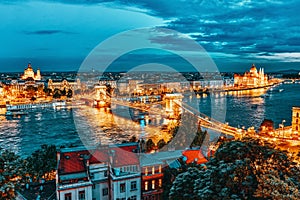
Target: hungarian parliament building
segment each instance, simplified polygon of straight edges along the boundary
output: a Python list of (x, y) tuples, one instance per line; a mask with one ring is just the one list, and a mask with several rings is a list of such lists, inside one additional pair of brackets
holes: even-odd
[(265, 73), (264, 75), (264, 69), (262, 68), (259, 69), (259, 72), (257, 69), (254, 64), (253, 64), (249, 72), (247, 70), (244, 74), (244, 75), (235, 74), (234, 77), (234, 86), (237, 87), (248, 87), (246, 88), (253, 87), (257, 87), (264, 86), (268, 85), (268, 77)]

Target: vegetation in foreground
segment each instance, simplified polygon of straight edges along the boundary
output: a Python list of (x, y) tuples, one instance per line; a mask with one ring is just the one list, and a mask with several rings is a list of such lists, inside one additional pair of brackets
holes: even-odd
[(42, 179), (49, 180), (55, 180), (56, 158), (56, 147), (53, 145), (42, 145), (40, 149), (32, 153), (32, 155), (24, 159), (14, 153), (7, 150), (0, 150), (0, 200), (13, 199), (15, 198), (15, 189), (23, 189), (24, 187), (28, 187), (30, 183), (37, 182)]
[(217, 200), (232, 199), (293, 199), (300, 199), (299, 189), (300, 187), (300, 169), (297, 160), (299, 160), (298, 156), (289, 155), (287, 152), (275, 149), (271, 144), (265, 143), (260, 140), (246, 139), (225, 142), (221, 145), (213, 157), (205, 165), (190, 167), (186, 170), (178, 175), (172, 185), (169, 195), (169, 200), (208, 200), (213, 199)]
[[(186, 167), (182, 161), (183, 166), (182, 171), (167, 168), (164, 172), (164, 199), (177, 200), (182, 200), (237, 199), (300, 199), (299, 189), (300, 187), (300, 178), (299, 155), (295, 155), (277, 149), (272, 145), (263, 141), (245, 138), (244, 139), (232, 141), (227, 141), (221, 144), (214, 156), (204, 165), (197, 165), (193, 164)], [(27, 158), (23, 159), (13, 153), (6, 150), (0, 150), (0, 199), (13, 199), (15, 196), (15, 190), (25, 188), (26, 184), (33, 182), (37, 182), (42, 178), (47, 180), (51, 180), (55, 179), (54, 172), (56, 165), (56, 147), (52, 145), (51, 146), (43, 145), (40, 149)]]

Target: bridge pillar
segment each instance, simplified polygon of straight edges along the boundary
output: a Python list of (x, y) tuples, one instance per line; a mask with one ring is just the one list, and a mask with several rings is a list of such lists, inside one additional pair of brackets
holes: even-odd
[(173, 93), (175, 94), (167, 94), (164, 96), (165, 106), (165, 111), (168, 117), (171, 118), (177, 118), (182, 112), (182, 107), (181, 109), (182, 104), (182, 100), (183, 98), (182, 94), (178, 93)]

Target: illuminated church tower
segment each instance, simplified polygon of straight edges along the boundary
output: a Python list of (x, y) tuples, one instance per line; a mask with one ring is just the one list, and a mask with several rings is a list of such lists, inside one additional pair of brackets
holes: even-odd
[(41, 75), (39, 67), (37, 70), (37, 73), (35, 77), (35, 80), (41, 80)]

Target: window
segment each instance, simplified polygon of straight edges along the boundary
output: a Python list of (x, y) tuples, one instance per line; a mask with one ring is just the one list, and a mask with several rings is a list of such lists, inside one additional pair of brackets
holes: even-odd
[(107, 196), (108, 194), (108, 188), (103, 188), (102, 191), (102, 196)]
[(79, 195), (79, 200), (85, 200), (85, 191), (79, 191), (78, 197)]
[(159, 179), (159, 187), (162, 187), (162, 179)]
[(132, 181), (131, 184), (131, 190), (136, 190), (137, 188), (137, 181)]
[(299, 113), (297, 113), (296, 115), (297, 119), (299, 117)]
[(145, 184), (145, 191), (149, 190), (148, 189), (148, 181), (146, 181)]
[(120, 186), (120, 193), (126, 192), (125, 191), (125, 185), (126, 187), (125, 183), (121, 183)]
[(152, 189), (155, 189), (155, 180), (152, 180)]
[(146, 166), (145, 171), (145, 175), (148, 175), (148, 168)]
[(137, 196), (135, 195), (131, 197), (130, 200), (137, 200)]
[(67, 200), (72, 200), (71, 193), (67, 193), (64, 195), (64, 199)]
[(159, 173), (162, 173), (162, 167), (163, 166), (159, 165)]
[(155, 174), (155, 167), (153, 165), (152, 170), (152, 174)]

